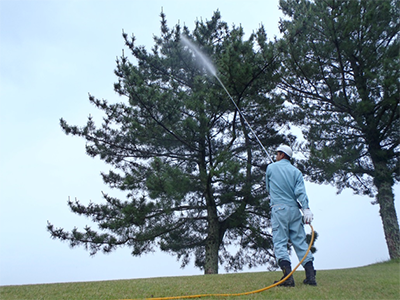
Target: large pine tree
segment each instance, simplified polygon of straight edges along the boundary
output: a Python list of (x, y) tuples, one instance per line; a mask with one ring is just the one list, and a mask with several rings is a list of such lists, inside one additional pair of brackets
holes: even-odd
[(331, 0), (319, 1), (297, 0), (280, 0), (281, 8), (286, 17), (280, 22), (281, 30), (284, 36), (279, 45), (281, 51), (283, 80), (279, 85), (280, 90), (286, 95), (285, 99), (290, 102), (298, 109), (294, 115), (300, 116), (299, 122), (303, 127), (309, 154), (305, 167), (310, 179), (319, 183), (325, 182), (335, 184), (340, 192), (345, 188), (351, 188), (357, 193), (375, 197), (379, 208), (390, 257), (400, 258), (400, 236), (399, 225), (394, 203), (393, 185), (400, 180), (400, 110), (399, 106), (400, 98), (399, 82), (400, 74), (400, 2), (391, 0)]
[(87, 142), (86, 153), (93, 157), (98, 157), (112, 167), (110, 171), (102, 174), (105, 184), (128, 193), (125, 201), (104, 193), (104, 202), (84, 205), (78, 200), (67, 202), (73, 212), (91, 218), (99, 227), (97, 231), (87, 227), (83, 230), (74, 229), (70, 231), (54, 227), (49, 221), (48, 229), (53, 238), (68, 241), (71, 246), (83, 245), (93, 254), (99, 251), (109, 252), (120, 246), (131, 247), (132, 255), (139, 256), (157, 248), (177, 256), (184, 267), (193, 258), (196, 265), (207, 274), (218, 273), (219, 264), (224, 264), (227, 270), (239, 270), (245, 265), (250, 267), (274, 262), (269, 219), (269, 206), (263, 183), (267, 158), (243, 119), (215, 77), (206, 74), (207, 70), (198, 60), (195, 53), (181, 43), (182, 33), (215, 61), (219, 77), (263, 144), (271, 150), (286, 139), (277, 132), (286, 120), (281, 102), (269, 98), (268, 94), (277, 80), (275, 53), (262, 27), (245, 41), (242, 27), (228, 28), (217, 11), (209, 21), (198, 21), (193, 32), (179, 26), (168, 28), (165, 15), (161, 13), (161, 36), (154, 38), (154, 47), (149, 51), (137, 45), (134, 36), (123, 35), (134, 61), (123, 55), (117, 60), (115, 91), (123, 98), (121, 102), (113, 103), (90, 96), (88, 100), (105, 113), (101, 127), (90, 117), (84, 127), (70, 125), (62, 118), (61, 125), (65, 133), (84, 138)]

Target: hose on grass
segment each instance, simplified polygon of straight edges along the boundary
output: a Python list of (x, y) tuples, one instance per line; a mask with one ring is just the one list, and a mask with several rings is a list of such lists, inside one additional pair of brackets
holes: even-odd
[[(189, 299), (207, 297), (224, 297), (241, 296), (253, 294), (262, 292), (270, 289), (279, 285), (287, 280), (297, 269), (305, 259), (307, 256), (312, 246), (314, 239), (314, 230), (311, 224), (307, 224), (310, 226), (311, 230), (311, 239), (307, 250), (305, 255), (304, 256), (293, 270), (285, 277), (279, 281), (271, 285), (257, 290), (246, 292), (228, 294), (230, 293), (220, 294), (206, 294), (190, 295), (186, 295), (167, 297), (158, 297), (145, 298), (145, 300), (161, 300), (184, 299)], [(140, 300), (138, 299), (120, 299), (123, 300)]]

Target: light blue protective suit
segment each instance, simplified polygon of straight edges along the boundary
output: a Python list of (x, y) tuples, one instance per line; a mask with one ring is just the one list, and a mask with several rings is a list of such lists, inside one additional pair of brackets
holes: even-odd
[[(302, 173), (285, 158), (269, 165), (266, 172), (266, 189), (270, 195), (272, 211), (271, 218), (273, 236), (274, 250), (277, 261), (284, 260), (290, 261), (287, 246), (289, 238), (293, 245), (299, 261), (303, 258), (308, 248), (302, 215), (299, 209), (299, 205), (304, 209), (309, 208), (308, 201), (303, 178)], [(308, 262), (314, 260), (313, 256), (310, 251), (302, 264), (303, 266)]]

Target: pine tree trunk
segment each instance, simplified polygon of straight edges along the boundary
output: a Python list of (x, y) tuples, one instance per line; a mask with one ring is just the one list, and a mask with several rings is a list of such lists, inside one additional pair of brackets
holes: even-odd
[(394, 197), (390, 183), (382, 183), (378, 189), (377, 199), (380, 206), (380, 215), (382, 220), (385, 237), (389, 253), (390, 258), (393, 259), (400, 258), (400, 232), (397, 215), (395, 208), (394, 201)]
[(392, 188), (393, 180), (390, 175), (392, 173), (388, 170), (386, 162), (381, 162), (376, 164), (375, 163), (376, 174), (374, 182), (378, 190), (377, 198), (380, 208), (380, 215), (382, 220), (385, 237), (389, 253), (390, 258), (393, 259), (400, 258), (400, 232), (398, 220), (396, 211), (394, 203), (394, 196)]
[(205, 196), (207, 207), (208, 234), (205, 243), (205, 255), (204, 270), (204, 274), (218, 274), (218, 265), (219, 243), (220, 241), (219, 236), (219, 232), (220, 224), (218, 220), (218, 215), (216, 206), (211, 189), (211, 181), (209, 176), (207, 176), (206, 185), (206, 191)]
[(218, 274), (218, 263), (219, 241), (219, 236), (218, 231), (219, 233), (218, 224), (214, 222), (212, 223), (214, 224), (209, 224), (209, 234), (206, 241), (205, 252), (205, 261), (204, 274)]

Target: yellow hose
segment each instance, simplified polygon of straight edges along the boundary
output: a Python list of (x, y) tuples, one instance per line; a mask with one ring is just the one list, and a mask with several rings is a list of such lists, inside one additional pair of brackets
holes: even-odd
[[(220, 297), (239, 296), (248, 295), (262, 292), (272, 288), (278, 285), (279, 285), (285, 281), (292, 275), (305, 259), (307, 256), (312, 246), (314, 239), (314, 230), (311, 224), (307, 224), (310, 226), (312, 235), (311, 234), (311, 239), (307, 250), (305, 255), (304, 256), (294, 269), (284, 278), (277, 282), (271, 285), (264, 288), (252, 291), (239, 293), (227, 294), (203, 294), (193, 295), (181, 296), (165, 297), (153, 298), (155, 297), (149, 298), (145, 298), (145, 300), (159, 300), (182, 299), (187, 299), (207, 297)], [(134, 299), (120, 299), (123, 300), (136, 300)], [(140, 299), (135, 299), (138, 300)]]

